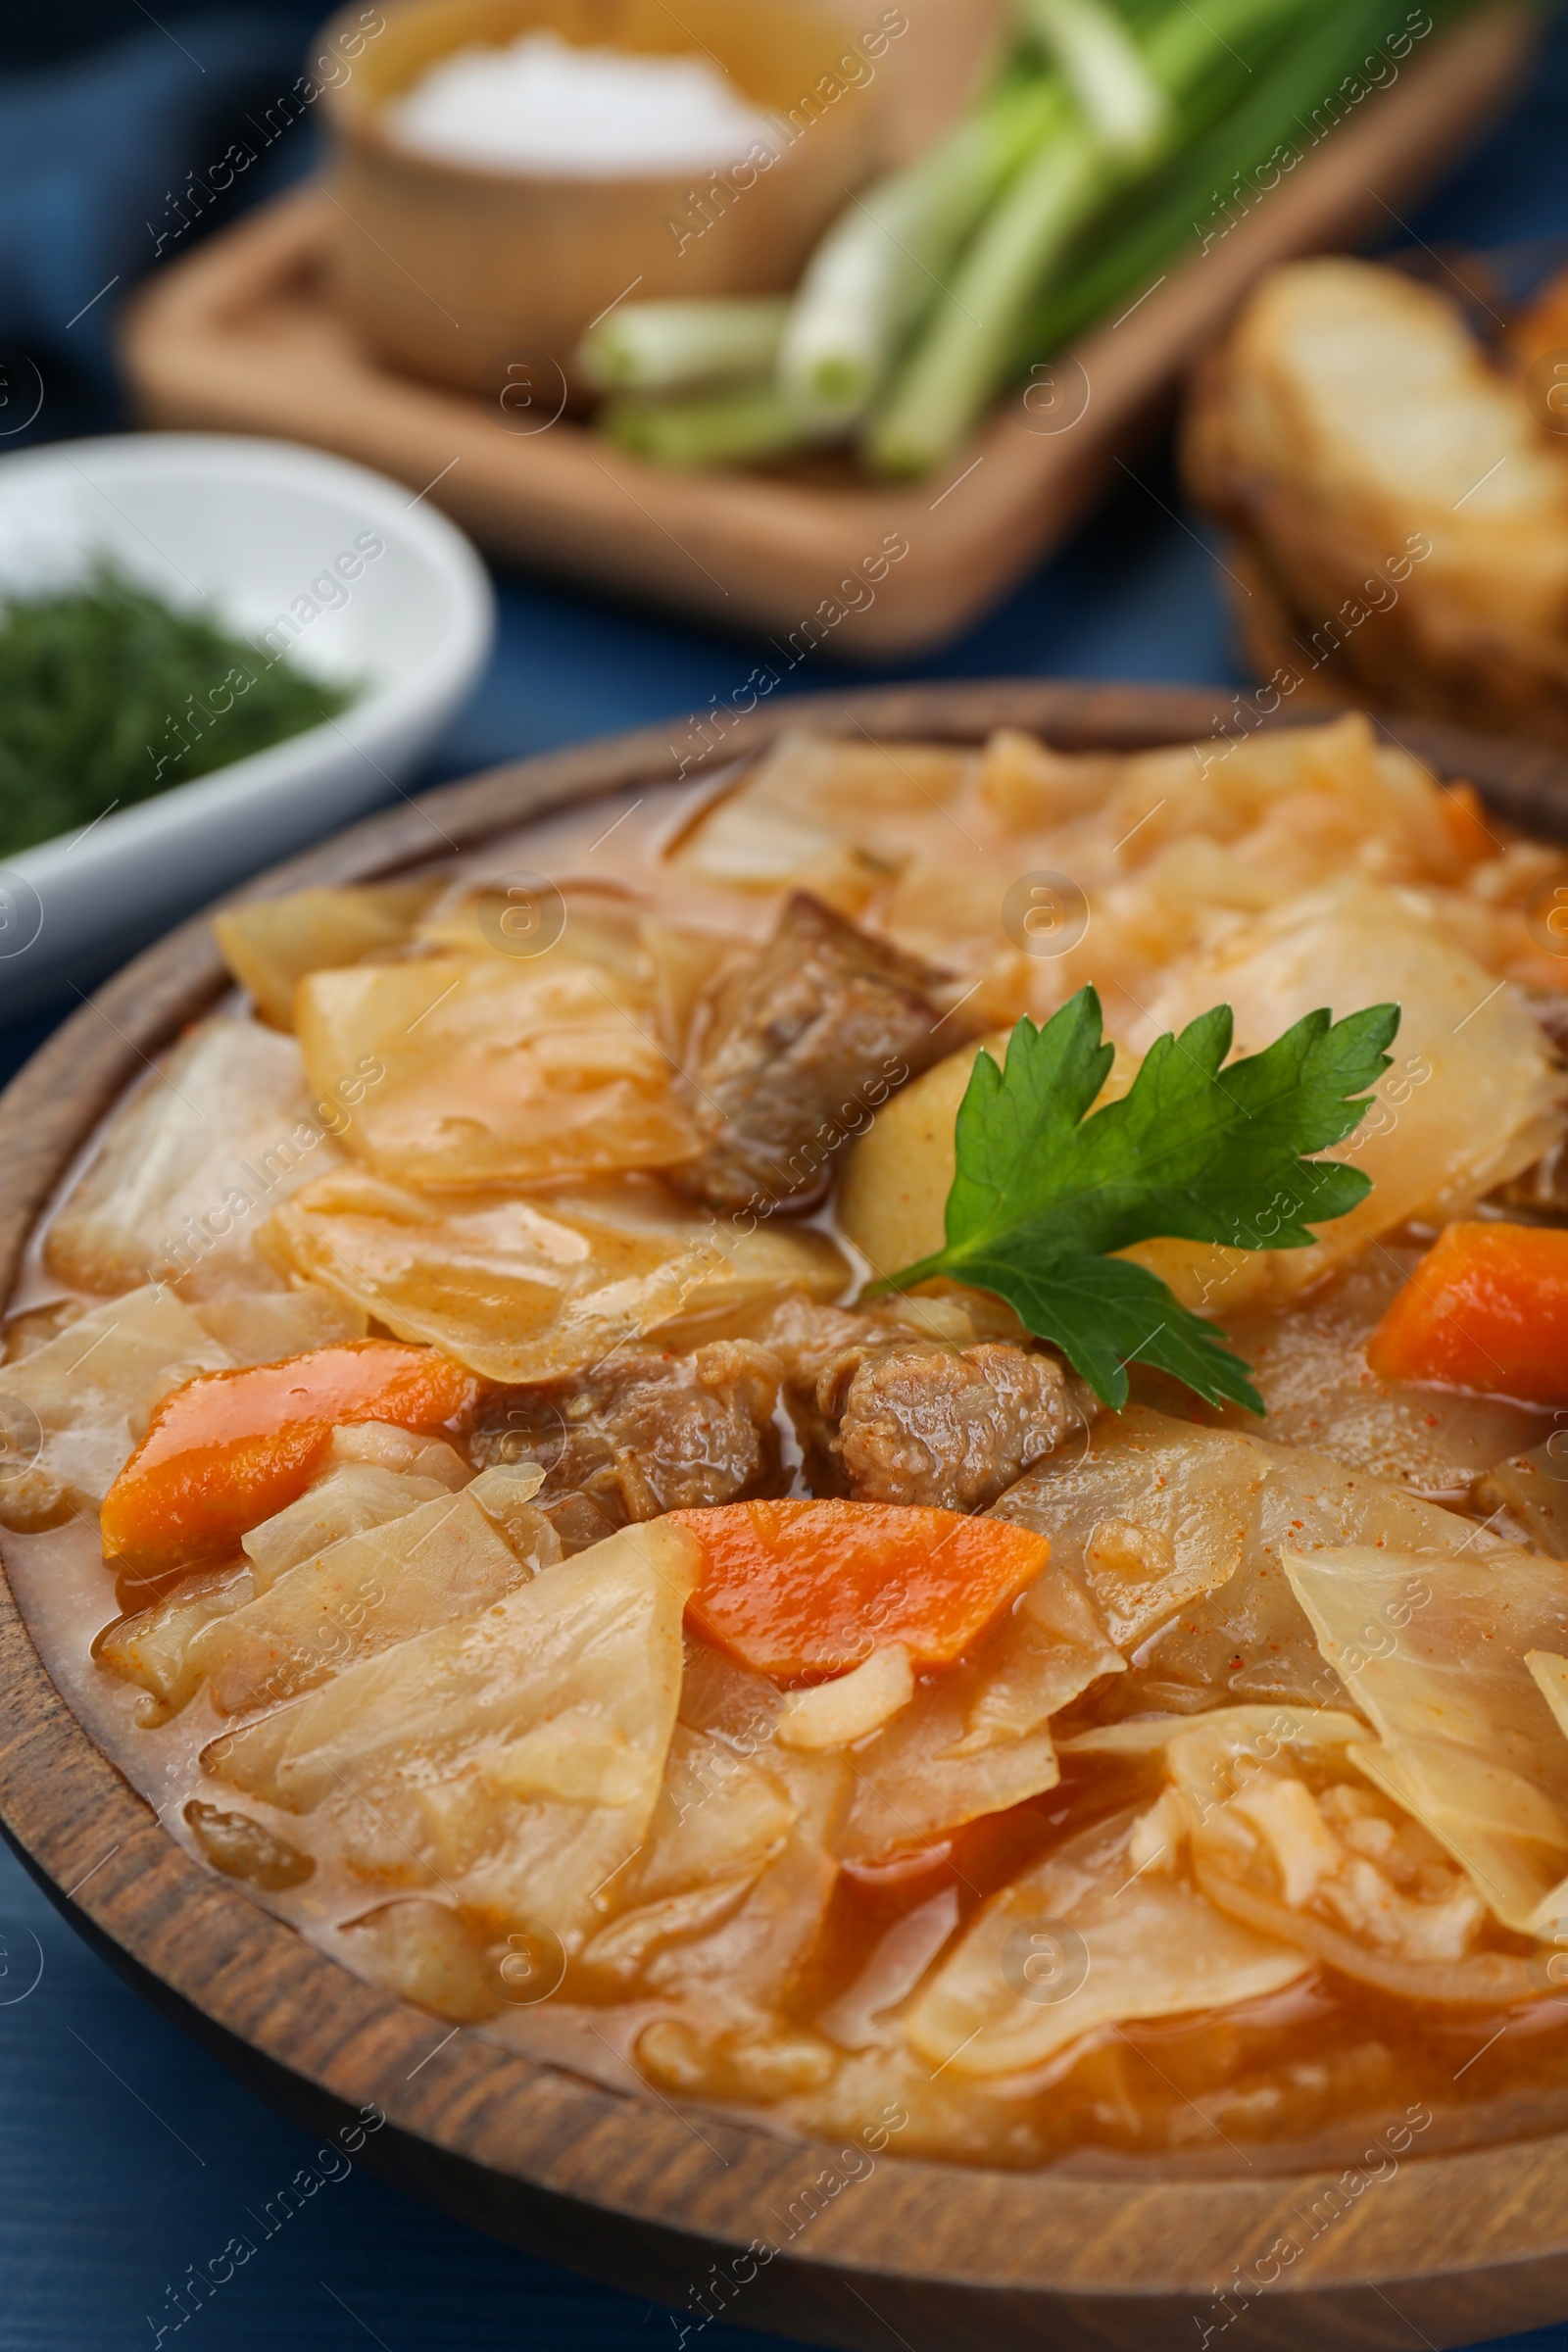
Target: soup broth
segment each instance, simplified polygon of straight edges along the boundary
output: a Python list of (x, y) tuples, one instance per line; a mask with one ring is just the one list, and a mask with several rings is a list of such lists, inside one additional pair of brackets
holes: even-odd
[[(456, 2025), (614, 2085), (822, 2136), (897, 2129), (897, 2150), (1027, 2169), (1268, 2171), (1544, 2132), (1568, 2114), (1568, 1372), (1564, 1120), (1568, 964), (1544, 919), (1568, 855), (1518, 836), (1352, 716), (1238, 745), (1073, 756), (1006, 730), (978, 747), (792, 736), (720, 781), (602, 799), (413, 879), (257, 903), (218, 922), (237, 990), (117, 1107), (35, 1235), (7, 1327), (0, 1503), (7, 1570), (48, 1669), (88, 1730), (185, 1847), (351, 1968)], [(1151, 1189), (1198, 1094), (1215, 1122), (1274, 1041), (1388, 1005), (1398, 1022), (1332, 1140), (1302, 1147), (1306, 1201), (1246, 1192), (1260, 1121), (1308, 1114), (1303, 1061), (1128, 1242), (1092, 1243), (1082, 1331), (1060, 1321), (1062, 1169), (1087, 1134), (1123, 1136), (1116, 1185)], [(1102, 1018), (1107, 1055), (1040, 1079), (1027, 1151), (995, 1158), (1030, 1054)], [(1106, 1280), (1155, 1286), (1166, 1325), (1096, 1353)], [(962, 1221), (1012, 1187), (1042, 1201), (969, 1280)], [(1232, 1027), (1188, 1093), (1215, 1006)]]

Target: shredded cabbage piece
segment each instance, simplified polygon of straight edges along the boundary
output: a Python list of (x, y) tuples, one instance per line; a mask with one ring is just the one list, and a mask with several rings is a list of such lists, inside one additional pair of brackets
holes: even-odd
[(1422, 1822), (1470, 1874), (1483, 1898), (1502, 1925), (1528, 1935), (1556, 1918), (1568, 1902), (1568, 1742), (1528, 1662), (1532, 1651), (1568, 1651), (1568, 1566), (1518, 1550), (1488, 1558), (1468, 1549), (1441, 1555), (1350, 1546), (1282, 1554), (1287, 1574), (1331, 1663), (1382, 1738), (1350, 1751), (1358, 1770)]

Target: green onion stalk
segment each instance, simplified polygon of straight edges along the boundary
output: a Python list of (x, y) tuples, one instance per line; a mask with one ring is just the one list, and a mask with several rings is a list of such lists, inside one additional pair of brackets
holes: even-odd
[(1023, 21), (1059, 69), (1084, 117), (1108, 149), (1136, 163), (1159, 149), (1166, 135), (1171, 112), (1168, 96), (1145, 64), (1130, 25), (1100, 0), (1023, 0)]
[(666, 468), (689, 471), (762, 463), (800, 451), (816, 437), (811, 424), (771, 379), (731, 388), (665, 399), (620, 396), (604, 404), (596, 419), (599, 429), (618, 446)]
[[(1021, 0), (1024, 28), (1038, 55), (1019, 54), (990, 96), (910, 168), (876, 184), (831, 228), (779, 330), (772, 380), (758, 338), (754, 380), (681, 399), (659, 399), (662, 386), (713, 384), (713, 351), (741, 352), (750, 304), (622, 305), (636, 336), (635, 311), (702, 313), (659, 364), (643, 359), (634, 398), (608, 403), (599, 421), (618, 442), (657, 462), (688, 468), (768, 462), (842, 435), (858, 417), (862, 455), (888, 475), (927, 472), (954, 454), (999, 390), (1085, 327), (1151, 284), (1169, 263), (1224, 233), (1226, 188), (1268, 185), (1254, 175), (1277, 164), (1282, 176), (1322, 135), (1321, 111), (1405, 17), (1391, 0), (1205, 0), (1201, 15), (1179, 0), (1128, 0), (1118, 16), (1102, 0)], [(1428, 0), (1437, 22), (1462, 15), (1474, 0)]]
[(573, 365), (581, 378), (596, 392), (683, 392), (692, 388), (763, 378), (774, 368), (791, 307), (791, 297), (785, 295), (741, 299), (652, 300), (618, 305), (587, 330), (577, 348)]
[(1059, 80), (1036, 72), (1007, 81), (912, 163), (851, 199), (808, 263), (784, 335), (778, 369), (780, 386), (806, 419), (842, 428), (859, 419), (881, 388), (900, 346), (937, 295), (961, 247), (1025, 160), (1071, 122), (1072, 104)]
[(1301, 0), (1211, 0), (1203, 19), (1182, 6), (1157, 22), (1141, 46), (1142, 65), (1169, 104), (1162, 130), (1138, 162), (1110, 143), (1085, 119), (1025, 167), (983, 223), (861, 438), (864, 454), (875, 470), (892, 475), (923, 474), (938, 466), (966, 438), (1012, 367), (1020, 329), (1043, 282), (1060, 263), (1087, 222), (1133, 178), (1145, 178), (1231, 98), (1237, 70), (1247, 71), (1236, 47), (1276, 42), (1304, 12)]
[[(1250, 188), (1258, 199), (1298, 165), (1322, 133), (1312, 115), (1357, 70), (1391, 29), (1391, 0), (1337, 0), (1298, 42), (1289, 43), (1261, 68), (1240, 103), (1151, 182), (1128, 193), (1044, 288), (1021, 327), (1008, 373), (1020, 376), (1031, 365), (1155, 282), (1161, 270), (1196, 245), (1200, 256), (1232, 225), (1224, 211), (1227, 189)], [(1439, 0), (1427, 12), (1439, 20), (1463, 13), (1464, 0)], [(1276, 181), (1255, 176), (1273, 167)]]

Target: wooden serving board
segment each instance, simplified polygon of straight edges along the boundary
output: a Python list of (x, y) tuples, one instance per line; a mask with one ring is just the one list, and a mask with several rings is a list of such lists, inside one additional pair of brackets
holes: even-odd
[[(381, 2111), (358, 2160), (476, 2228), (687, 2312), (699, 2341), (705, 2309), (749, 2326), (864, 2351), (1186, 2352), (1223, 2335), (1226, 2352), (1433, 2352), (1558, 2320), (1568, 2313), (1568, 2134), (1386, 2165), (1369, 2153), (1369, 2172), (1271, 2175), (1241, 2157), (1231, 2177), (1186, 2177), (1177, 2157), (1114, 2180), (995, 2171), (883, 2156), (849, 2180), (832, 2170), (837, 2144), (782, 2140), (707, 2109), (690, 2118), (669, 2101), (624, 2097), (525, 2059), (360, 1981), (183, 1851), (90, 1740), (45, 1672), (4, 1578), (0, 1584), (0, 1827), (61, 1909), (122, 1975), (217, 2051), (253, 2089), (321, 2134)], [(29, 1230), (94, 1126), (132, 1078), (228, 987), (205, 916), (170, 936), (82, 1006), (16, 1079), (0, 1103), (0, 1297), (10, 1296)], [(663, 727), (506, 767), (379, 815), (251, 885), (244, 897), (388, 875), (428, 860), (433, 831), (466, 851), (528, 819), (606, 792), (673, 782)], [(1207, 734), (1215, 691), (1003, 682), (815, 696), (790, 705), (788, 722), (850, 734), (976, 742), (1001, 723), (1037, 730), (1063, 748), (1130, 750)], [(1568, 840), (1568, 760), (1412, 719), (1398, 736), (1446, 777), (1469, 776), (1510, 819)], [(723, 756), (757, 754), (780, 726), (781, 713), (743, 718)], [(1223, 2298), (1238, 2273), (1254, 2283), (1246, 2302)], [(780, 2248), (762, 2265), (747, 2253), (759, 2236)]]
[(284, 197), (154, 275), (123, 316), (122, 354), (139, 417), (150, 426), (246, 431), (309, 442), (369, 465), (430, 497), (494, 554), (743, 629), (758, 629), (858, 661), (906, 656), (950, 638), (998, 598), (1076, 522), (1104, 487), (1118, 457), (1148, 433), (1176, 383), (1262, 271), (1283, 259), (1390, 232), (1392, 215), (1451, 163), (1513, 89), (1532, 52), (1537, 19), (1530, 8), (1503, 0), (1412, 51), (1394, 82), (1368, 96), (1253, 210), (1122, 315), (1086, 334), (1044, 383), (1006, 400), (944, 473), (915, 484), (868, 487), (838, 461), (772, 472), (673, 475), (613, 448), (568, 417), (527, 434), (495, 403), (396, 375), (369, 360), (326, 303), (319, 280), (330, 207), (317, 190)]

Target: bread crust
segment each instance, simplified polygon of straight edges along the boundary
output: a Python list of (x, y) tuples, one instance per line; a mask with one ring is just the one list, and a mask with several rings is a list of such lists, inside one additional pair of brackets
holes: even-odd
[[(1275, 272), (1194, 375), (1181, 437), (1181, 471), (1190, 496), (1227, 527), (1236, 622), (1250, 662), (1284, 691), (1311, 704), (1364, 703), (1568, 745), (1568, 451), (1531, 418), (1522, 387), (1465, 339), (1456, 311), (1398, 272), (1362, 264), (1317, 262)], [(1455, 502), (1387, 466), (1390, 418), (1376, 410), (1376, 332), (1424, 338), (1436, 401), (1467, 435), (1466, 447), (1446, 450), (1459, 479), (1474, 464), (1479, 491), (1494, 445), (1501, 445), (1494, 479), (1514, 460), (1518, 491), (1467, 518), (1468, 491)], [(1368, 361), (1373, 391), (1336, 401), (1310, 379), (1298, 347), (1306, 324), (1325, 318), (1352, 338), (1362, 318), (1381, 312)]]

